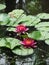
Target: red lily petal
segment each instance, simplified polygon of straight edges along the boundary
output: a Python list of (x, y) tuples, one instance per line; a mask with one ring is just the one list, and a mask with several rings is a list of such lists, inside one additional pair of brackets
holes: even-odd
[(30, 29), (26, 28), (27, 27), (21, 24), (17, 26), (16, 27), (16, 32), (21, 33), (23, 33), (29, 30)]

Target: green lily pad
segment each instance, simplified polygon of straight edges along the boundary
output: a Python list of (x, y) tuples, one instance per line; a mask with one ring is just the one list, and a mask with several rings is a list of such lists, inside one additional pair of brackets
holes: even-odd
[(9, 45), (10, 49), (12, 49), (17, 46), (20, 46), (21, 45), (19, 40), (18, 39), (10, 38), (6, 38), (7, 44), (6, 42), (6, 46), (7, 46), (9, 42), (10, 46)]
[(32, 33), (28, 34), (29, 37), (34, 39), (39, 40), (39, 39), (41, 36), (41, 35), (40, 31), (33, 31)]
[(49, 19), (49, 14), (45, 13), (41, 13), (37, 15), (38, 18), (43, 19)]
[(45, 31), (49, 32), (49, 27), (38, 27), (37, 29), (41, 31)]
[(9, 18), (7, 14), (0, 14), (0, 25), (7, 25), (9, 21)]
[(20, 17), (24, 12), (24, 11), (20, 9), (16, 9), (11, 12), (9, 12), (9, 16), (12, 15), (14, 16), (10, 18), (16, 18), (16, 19)]
[(8, 31), (15, 31), (15, 28), (9, 27), (11, 28), (7, 28)]
[(0, 38), (0, 47), (4, 47), (6, 44), (5, 45), (6, 41), (3, 39), (5, 38)]
[(7, 7), (3, 4), (0, 4), (0, 10), (2, 10), (6, 8)]
[(41, 35), (42, 36), (38, 39), (41, 40), (45, 40), (49, 39), (49, 33), (45, 31), (40, 31)]
[(27, 48), (21, 47), (20, 49), (18, 48), (14, 49), (13, 52), (14, 53), (21, 56), (25, 56), (33, 54), (33, 52), (34, 52), (32, 48)]
[(45, 31), (33, 31), (33, 32), (28, 34), (28, 37), (32, 38), (36, 40), (42, 40), (49, 39), (49, 33)]
[(0, 47), (6, 47), (12, 49), (16, 47), (16, 46), (20, 46), (21, 45), (19, 40), (18, 39), (10, 38), (0, 38)]
[(35, 28), (44, 27), (49, 27), (49, 22), (41, 22), (36, 25), (35, 24)]
[[(40, 18), (35, 17), (37, 16), (28, 15), (24, 14), (24, 12), (25, 11), (21, 10), (15, 9), (17, 10), (13, 10), (13, 11), (9, 13), (9, 17), (11, 14), (10, 20), (11, 18), (11, 25), (14, 26), (18, 25), (19, 23), (23, 24), (27, 26), (34, 26), (41, 21)], [(15, 24), (12, 24), (13, 23)]]
[[(27, 26), (34, 26), (41, 21), (40, 20), (40, 19), (35, 16), (34, 16), (29, 15), (25, 17), (25, 21), (23, 22), (22, 20), (22, 24), (26, 25)], [(23, 21), (23, 18), (22, 19)]]
[(49, 44), (49, 39), (45, 40), (45, 42), (48, 46)]

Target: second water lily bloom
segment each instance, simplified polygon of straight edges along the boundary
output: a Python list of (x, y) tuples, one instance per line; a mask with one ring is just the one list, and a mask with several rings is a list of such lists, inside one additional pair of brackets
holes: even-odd
[(21, 24), (17, 26), (16, 27), (16, 32), (21, 33), (23, 33), (29, 30), (27, 27)]
[(26, 47), (32, 47), (33, 48), (37, 47), (36, 44), (36, 43), (33, 39), (29, 38), (24, 39), (21, 43), (22, 44)]

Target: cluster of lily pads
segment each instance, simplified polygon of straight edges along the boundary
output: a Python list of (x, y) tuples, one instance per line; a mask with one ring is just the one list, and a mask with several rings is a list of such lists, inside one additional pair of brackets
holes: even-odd
[(9, 14), (3, 13), (5, 14), (1, 13), (0, 16), (0, 47), (5, 47), (11, 49), (12, 52), (18, 55), (24, 56), (32, 54), (34, 51), (34, 49), (36, 49), (38, 42), (36, 41), (40, 40), (44, 40), (46, 44), (48, 44), (49, 46), (49, 21), (48, 23), (49, 18), (49, 14), (45, 13), (41, 13), (35, 16), (30, 15), (26, 15), (24, 11), (20, 9), (17, 9), (13, 10), (14, 11), (7, 13)]

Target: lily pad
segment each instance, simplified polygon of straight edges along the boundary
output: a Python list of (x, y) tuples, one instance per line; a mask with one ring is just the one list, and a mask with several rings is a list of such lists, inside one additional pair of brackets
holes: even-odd
[(5, 38), (0, 38), (0, 47), (4, 47), (6, 44), (5, 45), (6, 41), (3, 39)]
[(37, 29), (41, 31), (45, 31), (49, 32), (49, 27), (38, 27)]
[(15, 28), (14, 28), (10, 27), (12, 28), (7, 28), (8, 31), (15, 31)]
[(49, 39), (49, 33), (45, 31), (40, 31), (41, 35), (42, 36), (38, 39), (41, 40), (45, 40)]
[(41, 13), (37, 15), (38, 18), (43, 19), (49, 19), (49, 14), (45, 13)]
[(9, 18), (12, 20), (10, 21), (15, 23), (12, 25), (12, 22), (11, 25), (14, 26), (16, 26), (17, 24), (21, 24), (20, 23), (25, 25), (28, 26), (34, 26), (41, 21), (40, 18), (35, 17), (37, 16), (28, 15), (24, 14), (24, 11), (22, 10), (20, 10), (16, 9), (18, 10), (14, 10), (8, 14), (10, 15), (8, 16), (12, 16)]
[(41, 22), (36, 25), (35, 24), (35, 28), (42, 27), (49, 27), (49, 22)]
[[(11, 12), (9, 12), (9, 16), (12, 18), (16, 18), (16, 19), (20, 17), (24, 12), (24, 11), (20, 9), (16, 9)], [(11, 17), (11, 15), (12, 15), (12, 16)]]
[(49, 44), (49, 39), (45, 40), (45, 42), (48, 46)]
[(19, 40), (18, 39), (10, 38), (0, 38), (0, 47), (6, 47), (12, 49), (16, 47), (16, 46), (20, 46), (21, 45)]
[(34, 26), (41, 21), (40, 20), (40, 19), (35, 16), (28, 15), (27, 17), (26, 15), (25, 21), (21, 23), (27, 26)]
[(40, 40), (38, 39), (42, 36), (41, 35), (40, 31), (33, 31), (32, 33), (28, 34), (29, 37), (35, 39), (36, 40)]
[(7, 14), (0, 14), (0, 25), (7, 25), (9, 21), (9, 18)]
[(18, 39), (10, 38), (6, 38), (6, 43), (7, 41), (6, 46), (7, 46), (9, 42), (10, 46), (9, 45), (10, 49), (12, 49), (17, 46), (20, 46), (21, 45), (19, 40)]
[(34, 52), (32, 48), (27, 48), (21, 47), (20, 49), (18, 48), (14, 49), (13, 52), (14, 53), (21, 56), (25, 56), (33, 54), (33, 52)]
[(6, 8), (7, 7), (3, 4), (0, 4), (0, 10), (2, 10)]

